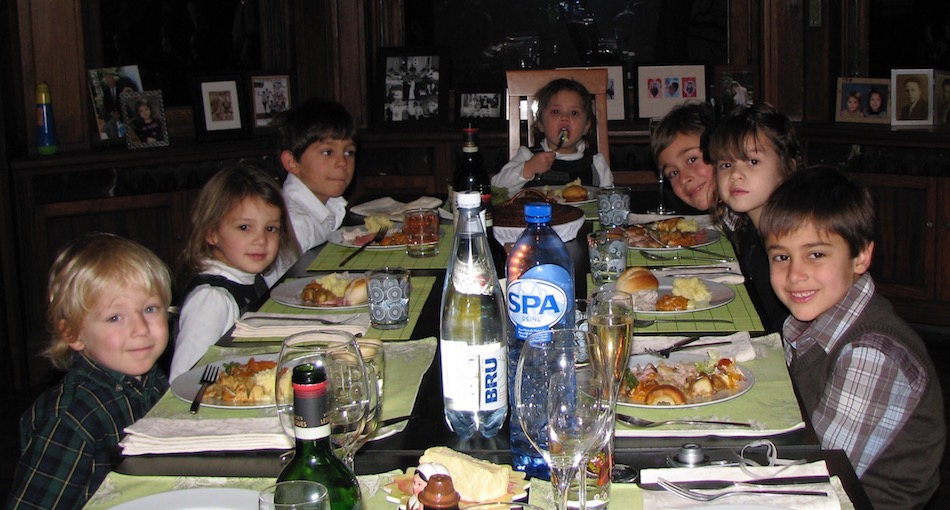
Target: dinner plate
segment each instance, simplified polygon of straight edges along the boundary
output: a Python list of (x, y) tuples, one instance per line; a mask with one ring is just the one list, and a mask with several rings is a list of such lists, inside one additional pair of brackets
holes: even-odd
[[(285, 305), (299, 308), (336, 311), (337, 310), (353, 310), (367, 307), (368, 303), (355, 305), (335, 306), (318, 305), (303, 302), (300, 296), (304, 288), (315, 279), (325, 275), (316, 275), (309, 277), (289, 280), (279, 285), (271, 290), (271, 298), (275, 301)], [(347, 273), (350, 280), (364, 277), (363, 272), (357, 273)]]
[[(684, 314), (713, 309), (723, 306), (733, 301), (736, 296), (735, 291), (727, 285), (705, 279), (701, 279), (710, 291), (711, 295), (710, 301), (706, 304), (690, 310), (662, 311), (654, 310), (646, 310), (634, 309), (635, 313), (662, 315), (669, 315)], [(657, 292), (657, 297), (672, 294), (673, 281), (678, 277), (668, 276), (664, 277), (657, 277), (659, 285)], [(598, 286), (598, 290), (614, 290), (617, 286), (612, 282)]]
[[(705, 229), (707, 233), (707, 237), (705, 241), (689, 246), (692, 247), (701, 247), (710, 245), (718, 242), (721, 238), (721, 234), (718, 230), (710, 228)], [(629, 246), (630, 248), (634, 248), (639, 250), (663, 252), (667, 251), (684, 250), (689, 248), (676, 246), (672, 247), (651, 247)], [(708, 257), (704, 253), (703, 257)]]
[[(178, 398), (186, 402), (191, 403), (199, 390), (201, 377), (207, 365), (199, 365), (175, 378), (171, 384), (171, 391)], [(202, 399), (201, 405), (205, 407), (229, 409), (238, 408), (244, 408), (248, 409), (273, 407), (276, 403), (262, 403), (258, 404), (234, 403), (206, 398)], [(260, 354), (260, 355), (229, 358), (211, 364), (221, 367), (226, 363), (247, 363), (251, 357), (258, 361), (277, 361), (278, 354)]]
[(258, 507), (259, 492), (249, 489), (227, 488), (197, 488), (191, 489), (177, 490), (146, 496), (114, 506), (114, 510), (153, 510), (157, 508), (171, 508), (185, 510), (220, 510), (253, 509)]
[[(566, 201), (562, 196), (555, 194), (554, 199), (561, 204), (574, 206), (583, 204), (592, 203), (597, 201), (597, 195), (599, 188), (591, 186), (583, 186), (588, 192), (586, 200), (570, 202)], [(561, 185), (559, 186), (546, 186), (544, 191), (551, 191), (555, 192), (563, 190), (566, 186)]]
[[(343, 228), (330, 232), (327, 239), (329, 243), (345, 247), (354, 248), (358, 248), (362, 245), (344, 240), (343, 235), (344, 231), (349, 232), (358, 229), (363, 229), (364, 227), (360, 226), (358, 227)], [(367, 246), (366, 251), (406, 250), (406, 244), (396, 244), (384, 246), (374, 245)], [(402, 223), (394, 223), (390, 230), (391, 232), (402, 231)], [(446, 233), (445, 229), (440, 227), (439, 233), (440, 240)]]
[[(660, 406), (635, 403), (624, 401), (622, 395), (618, 400), (618, 405), (637, 408), (652, 409), (681, 409), (699, 407), (731, 400), (744, 394), (752, 388), (755, 382), (755, 378), (752, 372), (740, 364), (738, 367), (746, 379), (740, 382), (737, 390), (722, 390), (702, 401), (688, 403), (680, 405), (666, 405)], [(632, 368), (638, 365), (643, 366), (650, 362), (656, 365), (661, 362), (671, 365), (679, 363), (688, 363), (708, 361), (709, 357), (703, 354), (680, 352), (673, 352), (668, 359), (649, 354), (637, 354), (630, 357), (628, 367)]]
[[(405, 474), (394, 476), (393, 481), (382, 488), (387, 494), (386, 500), (397, 505), (400, 510), (405, 510), (412, 492), (415, 467), (410, 467)], [(525, 479), (526, 473), (512, 470), (509, 479), (508, 494), (499, 498), (477, 503), (502, 502), (508, 502), (522, 500), (527, 497), (527, 490), (530, 486), (530, 482)], [(458, 506), (463, 509), (476, 503), (462, 500)]]
[(755, 504), (719, 504), (711, 506), (703, 505), (689, 508), (693, 508), (705, 510), (794, 510), (790, 508), (782, 506), (763, 505)]

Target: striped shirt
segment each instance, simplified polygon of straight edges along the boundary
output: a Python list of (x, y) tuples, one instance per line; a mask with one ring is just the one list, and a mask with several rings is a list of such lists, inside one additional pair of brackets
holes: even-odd
[(81, 508), (97, 489), (111, 469), (119, 454), (118, 443), (124, 435), (123, 429), (145, 415), (168, 388), (167, 377), (155, 366), (140, 380), (106, 368), (82, 355), (76, 355), (70, 370), (59, 385), (42, 394), (21, 418), (21, 456), (17, 465), (8, 504), (9, 508), (62, 509)]
[[(893, 440), (918, 404), (928, 384), (927, 370), (903, 345), (877, 333), (867, 333), (842, 348), (826, 387), (822, 391), (817, 406), (811, 414), (811, 420), (824, 448), (845, 450), (859, 478)], [(867, 273), (858, 279), (841, 302), (811, 322), (803, 322), (791, 317), (786, 321), (783, 332), (786, 360), (791, 367), (797, 358), (805, 356), (811, 349), (822, 349), (828, 354), (834, 349), (867, 306), (875, 291), (873, 280)]]

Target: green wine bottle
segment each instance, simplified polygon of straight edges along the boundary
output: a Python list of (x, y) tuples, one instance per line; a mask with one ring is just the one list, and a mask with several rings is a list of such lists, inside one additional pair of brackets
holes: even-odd
[(331, 510), (359, 510), (363, 507), (359, 485), (355, 475), (334, 453), (331, 445), (326, 373), (324, 368), (310, 364), (303, 364), (293, 368), (292, 377), (294, 396), (294, 424), (296, 443), (294, 456), (281, 472), (277, 481), (300, 480), (308, 480), (321, 483), (327, 488)]

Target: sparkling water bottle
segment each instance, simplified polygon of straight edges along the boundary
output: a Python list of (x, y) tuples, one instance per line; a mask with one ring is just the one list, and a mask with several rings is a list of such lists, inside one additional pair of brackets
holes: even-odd
[(480, 192), (462, 192), (457, 194), (457, 204), (460, 215), (446, 274), (441, 307), (440, 343), (444, 409), (447, 425), (461, 438), (469, 438), (477, 432), (487, 438), (495, 436), (504, 424), (508, 408), (506, 338), (507, 319), (504, 308), (504, 299), (494, 267), (483, 223), (479, 214), (481, 199)]
[[(530, 203), (525, 205), (525, 217), (527, 228), (517, 241), (507, 259), (507, 308), (510, 321), (508, 339), (508, 389), (514, 391), (514, 377), (523, 342), (532, 333), (558, 327), (573, 327), (575, 322), (574, 311), (574, 298), (573, 261), (560, 237), (551, 227), (551, 205), (547, 203)], [(550, 475), (546, 463), (528, 441), (517, 418), (518, 410), (512, 407), (510, 424), (513, 468), (526, 472), (530, 476), (548, 479)], [(509, 400), (515, 400), (510, 393)]]

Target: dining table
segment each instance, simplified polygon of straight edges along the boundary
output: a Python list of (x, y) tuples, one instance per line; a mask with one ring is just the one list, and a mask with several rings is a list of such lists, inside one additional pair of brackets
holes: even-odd
[[(711, 464), (750, 462), (766, 465), (777, 458), (820, 465), (835, 479), (843, 508), (868, 509), (872, 507), (845, 453), (839, 450), (824, 450), (801, 407), (786, 367), (779, 336), (767, 334), (739, 274), (721, 279), (733, 294), (727, 303), (712, 309), (682, 314), (639, 313), (637, 317), (671, 320), (634, 329), (633, 353), (647, 345), (660, 345), (685, 336), (698, 336), (707, 341), (727, 339), (731, 353), (743, 356), (742, 364), (756, 376), (754, 385), (738, 397), (706, 406), (666, 409), (618, 404), (618, 412), (653, 420), (694, 418), (745, 421), (752, 427), (735, 428), (710, 426), (672, 425), (648, 428), (630, 427), (618, 422), (615, 427), (614, 452), (618, 465), (631, 467), (627, 483), (613, 483), (612, 500), (625, 502), (620, 508), (650, 508), (642, 490), (635, 484), (637, 472), (653, 468), (683, 467), (678, 457), (684, 447), (700, 447)], [(447, 426), (443, 413), (438, 345), (442, 290), (454, 235), (451, 220), (442, 219), (438, 255), (426, 258), (408, 258), (405, 249), (368, 249), (340, 264), (356, 248), (331, 242), (307, 251), (266, 296), (252, 306), (252, 312), (267, 317), (304, 317), (315, 310), (291, 306), (273, 299), (281, 284), (330, 272), (358, 273), (382, 267), (401, 267), (410, 269), (412, 286), (410, 320), (402, 329), (378, 330), (357, 321), (357, 335), (382, 339), (387, 361), (381, 420), (406, 418), (379, 430), (380, 438), (368, 442), (356, 453), (355, 464), (369, 509), (397, 508), (386, 496), (395, 479), (416, 465), (427, 447), (444, 446), (499, 464), (511, 463), (508, 422), (495, 437), (459, 439)], [(149, 494), (198, 487), (241, 487), (259, 491), (279, 475), (283, 456), (292, 444), (282, 431), (272, 409), (202, 409), (194, 416), (187, 412), (189, 402), (170, 391), (145, 418), (133, 425), (123, 456), (86, 508), (105, 508)], [(195, 367), (237, 356), (274, 356), (288, 331), (262, 329), (260, 333), (244, 333), (239, 325), (216, 344)], [(588, 220), (574, 239), (565, 243), (574, 263), (576, 295), (580, 300), (599, 287), (590, 280), (586, 234), (599, 227), (596, 220)], [(206, 432), (196, 432), (195, 443), (206, 447), (179, 447), (180, 439), (149, 441), (183, 424), (202, 424)], [(699, 265), (688, 250), (676, 251), (684, 258), (672, 262), (652, 261), (631, 248), (627, 264), (663, 268)], [(703, 249), (734, 259), (735, 253), (724, 235)], [(550, 483), (534, 480), (530, 490), (532, 500), (550, 491)], [(496, 270), (504, 277), (504, 253), (494, 249)], [(676, 322), (677, 318), (718, 319), (714, 322)], [(345, 224), (360, 225), (362, 217), (349, 215)], [(253, 432), (258, 442), (241, 440), (243, 434)], [(339, 315), (360, 315), (360, 311), (346, 310)], [(232, 442), (227, 428), (235, 426)]]

